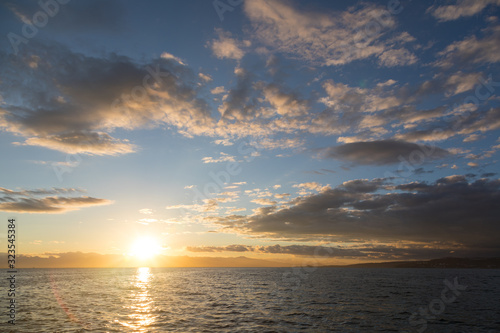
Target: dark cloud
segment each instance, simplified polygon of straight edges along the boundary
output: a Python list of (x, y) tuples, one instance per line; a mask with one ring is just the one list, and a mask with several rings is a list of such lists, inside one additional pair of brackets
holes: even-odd
[(234, 88), (230, 89), (226, 99), (223, 104), (219, 108), (222, 120), (226, 119), (230, 120), (233, 119), (242, 120), (255, 117), (256, 109), (256, 100), (252, 97), (253, 91), (253, 83), (252, 79), (253, 75), (249, 72), (241, 68), (238, 69), (236, 74), (237, 78), (237, 83)]
[(327, 236), (335, 240), (349, 241), (353, 240), (404, 241), (429, 243), (440, 242), (459, 245), (465, 248), (481, 248), (490, 246), (498, 249), (500, 226), (498, 219), (500, 212), (500, 180), (480, 179), (470, 183), (465, 176), (448, 176), (440, 179), (433, 183), (419, 182), (396, 185), (387, 185), (387, 180), (359, 181), (355, 188), (343, 185), (319, 193), (293, 199), (285, 207), (279, 207), (266, 211), (256, 211), (253, 215), (247, 216), (235, 215), (223, 217), (213, 217), (208, 220), (236, 232), (271, 237), (296, 239), (316, 237), (322, 239)]
[(187, 250), (191, 252), (221, 252), (225, 251), (236, 252), (243, 252), (252, 251), (252, 247), (251, 246), (239, 245), (229, 245), (227, 246), (222, 247), (212, 246), (189, 246), (188, 245)]
[(82, 191), (82, 190), (58, 188), (54, 188), (49, 190), (45, 189), (15, 191), (4, 188), (0, 188), (0, 192), (3, 196), (0, 199), (0, 211), (8, 212), (27, 213), (63, 213), (68, 211), (77, 210), (86, 207), (112, 204), (110, 200), (96, 198), (85, 196), (76, 197), (64, 196), (47, 196), (58, 194), (69, 194)]
[(496, 173), (484, 173), (480, 176), (486, 178), (494, 177), (494, 176), (498, 174)]
[(239, 245), (217, 246), (203, 246), (187, 247), (186, 249), (191, 252), (251, 252), (273, 254), (287, 254), (305, 256), (328, 257), (355, 257), (362, 256), (362, 252), (355, 249), (351, 249), (335, 247), (316, 246), (304, 245), (292, 245), (282, 246), (277, 244), (270, 246), (255, 246)]
[(446, 150), (437, 147), (421, 145), (402, 141), (390, 140), (382, 140), (380, 141), (358, 142), (344, 144), (339, 146), (324, 148), (319, 151), (319, 156), (325, 158), (333, 158), (351, 162), (363, 165), (386, 165), (400, 163), (405, 160), (408, 160), (411, 154), (416, 154), (423, 155), (425, 159), (432, 160), (445, 157), (449, 154)]
[(332, 258), (355, 259), (376, 259), (383, 260), (437, 258), (453, 256), (494, 256), (499, 253), (497, 250), (488, 248), (471, 250), (465, 250), (461, 248), (444, 244), (436, 243), (431, 247), (422, 244), (396, 245), (361, 243), (362, 244), (352, 245), (348, 248), (343, 247), (302, 245), (289, 245), (283, 246), (278, 244), (267, 246), (233, 245), (223, 246), (202, 246), (186, 247), (187, 251), (194, 252), (249, 252), (271, 254), (285, 254), (297, 256), (312, 257), (316, 259)]
[(30, 44), (30, 53), (17, 57), (11, 54), (0, 54), (2, 80), (0, 84), (2, 103), (0, 110), (0, 125), (3, 129), (25, 137), (26, 141), (21, 144), (41, 146), (69, 153), (82, 153), (104, 155), (116, 155), (135, 151), (136, 147), (126, 140), (114, 138), (110, 134), (115, 128), (132, 129), (157, 126), (161, 124), (173, 125), (187, 135), (210, 134), (213, 128), (213, 122), (207, 104), (197, 97), (196, 75), (173, 59), (154, 59), (146, 63), (139, 64), (126, 57), (113, 54), (98, 58), (75, 53), (60, 44), (45, 45), (32, 40)]

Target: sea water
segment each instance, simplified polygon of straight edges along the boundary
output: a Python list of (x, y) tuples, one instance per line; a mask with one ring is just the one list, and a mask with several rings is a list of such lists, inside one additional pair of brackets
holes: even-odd
[(144, 268), (30, 269), (19, 269), (16, 278), (16, 325), (8, 324), (9, 316), (7, 291), (8, 283), (6, 269), (1, 272), (4, 278), (0, 285), (2, 293), (0, 332), (411, 332), (500, 332), (500, 270), (474, 269), (404, 269), (350, 268)]

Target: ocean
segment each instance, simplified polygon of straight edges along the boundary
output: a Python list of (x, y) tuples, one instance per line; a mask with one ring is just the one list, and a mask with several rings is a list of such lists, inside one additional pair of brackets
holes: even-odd
[[(41, 269), (19, 269), (16, 277), (15, 314), (15, 325), (9, 324), (8, 279), (4, 279), (0, 288), (3, 295), (0, 332), (227, 332), (496, 332), (500, 332), (500, 270), (474, 269), (398, 269), (376, 268), (305, 268), (125, 268)], [(8, 277), (7, 271), (3, 270), (3, 277)]]

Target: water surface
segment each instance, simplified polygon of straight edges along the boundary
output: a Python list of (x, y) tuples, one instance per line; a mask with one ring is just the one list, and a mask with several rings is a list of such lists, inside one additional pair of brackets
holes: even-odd
[[(315, 268), (302, 269), (280, 268), (114, 268), (110, 269), (22, 269), (18, 271), (17, 322), (15, 326), (5, 324), (8, 319), (6, 311), (2, 311), (0, 331), (33, 332), (275, 332), (500, 332), (500, 270), (462, 269), (405, 269)], [(453, 292), (444, 293), (446, 304), (442, 299), (445, 278), (452, 283), (456, 277), (459, 284), (467, 287), (451, 302)], [(8, 306), (5, 294), (2, 309)]]

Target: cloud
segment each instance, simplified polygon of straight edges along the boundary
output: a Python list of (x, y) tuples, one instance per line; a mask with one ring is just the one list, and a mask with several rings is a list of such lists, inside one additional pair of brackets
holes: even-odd
[(47, 148), (71, 154), (77, 154), (110, 155), (120, 155), (134, 152), (137, 150), (137, 146), (128, 143), (127, 140), (120, 140), (113, 138), (106, 133), (100, 132), (73, 132), (64, 133), (64, 134), (41, 137), (35, 137), (27, 138), (23, 144), (24, 145), (38, 146)]
[(456, 4), (452, 5), (436, 6), (432, 6), (427, 9), (427, 12), (432, 14), (438, 21), (442, 22), (454, 20), (458, 19), (462, 17), (467, 17), (472, 16), (480, 12), (490, 4), (496, 5), (500, 5), (500, 0), (458, 0)]
[(213, 88), (210, 92), (213, 94), (221, 94), (225, 92), (224, 86), (220, 86)]
[(473, 89), (473, 88), (479, 81), (480, 76), (481, 78), (481, 73), (469, 73), (465, 74), (459, 71), (459, 72), (449, 76), (445, 84), (447, 90), (447, 95), (450, 96), (459, 94)]
[(278, 244), (267, 246), (255, 246), (232, 244), (234, 245), (220, 246), (190, 246), (186, 248), (187, 251), (194, 252), (250, 252), (270, 254), (287, 254), (303, 256), (330, 257), (355, 257), (362, 256), (361, 252), (355, 249), (349, 249), (337, 247), (314, 246), (306, 245), (294, 245), (282, 246)]
[[(395, 86), (395, 82), (389, 85), (376, 85), (372, 88), (353, 87), (337, 81), (327, 80), (322, 84), (328, 96), (318, 99), (328, 108), (319, 113), (315, 114), (306, 128), (311, 134), (338, 135), (359, 132), (356, 136), (358, 141), (371, 140), (389, 132), (383, 127), (391, 122), (404, 121), (403, 116), (416, 115), (420, 113), (405, 106), (415, 98), (406, 89)], [(355, 141), (351, 138), (341, 137), (346, 140)]]
[(261, 205), (274, 205), (278, 202), (269, 199), (265, 199), (261, 198), (259, 199), (255, 199), (250, 201), (252, 202)]
[(428, 129), (424, 130), (418, 130), (410, 131), (405, 133), (397, 134), (394, 137), (395, 139), (400, 140), (413, 142), (422, 141), (438, 141), (445, 140), (457, 134), (456, 132), (451, 130), (445, 129)]
[(426, 159), (432, 160), (444, 157), (449, 154), (447, 151), (437, 147), (421, 145), (402, 141), (390, 140), (383, 140), (381, 141), (348, 143), (343, 145), (325, 148), (319, 150), (319, 156), (325, 158), (333, 158), (351, 162), (363, 165), (385, 165), (401, 163), (401, 158), (407, 159), (411, 154), (416, 152), (420, 155), (424, 155)]
[(62, 194), (79, 193), (86, 192), (80, 189), (70, 188), (58, 188), (46, 189), (24, 190), (16, 191), (0, 187), (0, 194), (6, 194), (10, 196), (30, 196), (45, 195)]
[(413, 64), (417, 62), (417, 57), (412, 53), (406, 49), (403, 48), (399, 49), (391, 49), (384, 52), (379, 56), (379, 64), (386, 67), (404, 66)]
[(228, 139), (217, 139), (219, 140), (214, 140), (214, 143), (218, 145), (229, 146), (231, 146), (235, 144)]
[(463, 140), (463, 142), (473, 142), (481, 139), (484, 138), (484, 137), (478, 134), (472, 134), (470, 135)]
[(239, 196), (240, 191), (224, 191), (226, 192), (221, 192), (217, 194), (217, 198), (215, 198), (215, 200), (222, 203), (227, 202), (233, 202), (240, 197)]
[[(161, 55), (161, 58), (166, 59), (174, 60), (175, 61), (181, 65), (186, 66), (186, 64), (179, 58), (167, 52), (163, 52)], [(199, 75), (201, 78), (206, 80), (209, 77), (201, 73)]]
[[(214, 123), (207, 104), (197, 96), (194, 80), (195, 74), (172, 59), (159, 58), (139, 65), (128, 58), (114, 54), (100, 57), (91, 57), (75, 53), (60, 44), (45, 45), (33, 40), (27, 53), (20, 57), (9, 54), (0, 54), (2, 80), (0, 86), (2, 105), (0, 109), (0, 129), (27, 138), (22, 144), (40, 146), (68, 153), (80, 153), (100, 155), (120, 155), (136, 151), (137, 147), (126, 140), (112, 137), (112, 132), (117, 129), (151, 128), (163, 124), (173, 126), (187, 135), (213, 134)], [(40, 56), (36, 67), (31, 66), (32, 58)]]
[(497, 42), (500, 38), (500, 26), (498, 25), (484, 30), (484, 37), (480, 39), (473, 35), (465, 38), (463, 40), (455, 42), (449, 45), (442, 51), (438, 53), (439, 60), (435, 61), (435, 65), (440, 67), (447, 68), (455, 66), (459, 68), (467, 68), (474, 64), (489, 63), (495, 63), (500, 61), (500, 43)]
[[(372, 57), (378, 58), (381, 65), (386, 66), (406, 65), (416, 62), (416, 57), (401, 46), (413, 40), (407, 33), (401, 34), (404, 38), (395, 38), (391, 32), (397, 25), (394, 16), (382, 6), (364, 3), (358, 6), (354, 6), (343, 12), (331, 12), (307, 11), (296, 8), (289, 2), (278, 0), (256, 0), (245, 2), (244, 8), (246, 14), (252, 22), (256, 38), (272, 49), (287, 54), (292, 58), (297, 58), (308, 61), (313, 64), (322, 66), (343, 65), (356, 60), (366, 59)], [(396, 59), (399, 54), (400, 58)]]
[(275, 109), (278, 114), (291, 117), (303, 115), (307, 113), (309, 108), (308, 102), (299, 98), (296, 93), (288, 93), (281, 91), (280, 87), (274, 84), (268, 84), (263, 89), (263, 93), (265, 98), (271, 105)]
[(298, 137), (293, 138), (263, 138), (258, 141), (253, 141), (250, 143), (258, 149), (296, 149), (302, 147), (304, 144), (304, 140)]
[(171, 210), (172, 209), (183, 209), (195, 211), (200, 213), (203, 212), (212, 212), (216, 211), (220, 209), (218, 201), (215, 199), (203, 199), (203, 204), (186, 204), (170, 205), (165, 207), (165, 209)]
[(394, 137), (399, 140), (412, 141), (434, 141), (445, 140), (458, 135), (469, 136), (477, 132), (483, 133), (496, 130), (500, 128), (500, 108), (490, 108), (462, 114), (457, 114), (439, 127), (434, 124), (429, 128), (425, 129), (418, 129), (404, 133), (396, 134)]
[(452, 244), (447, 245), (437, 242), (432, 248), (425, 244), (417, 243), (378, 244), (364, 243), (349, 246), (349, 248), (337, 246), (289, 245), (284, 246), (279, 244), (264, 246), (255, 245), (257, 246), (235, 244), (224, 246), (187, 246), (186, 251), (201, 253), (206, 252), (212, 253), (223, 252), (246, 252), (270, 254), (282, 254), (298, 256), (311, 257), (318, 259), (332, 258), (365, 259), (407, 259), (437, 258), (449, 256), (451, 252), (455, 256), (490, 256), (498, 254), (498, 250), (493, 249), (465, 250)]
[(327, 80), (323, 83), (323, 87), (328, 95), (328, 97), (320, 100), (326, 105), (337, 111), (344, 110), (352, 113), (357, 112), (374, 112), (393, 108), (403, 104), (404, 100), (394, 96), (394, 91), (392, 90), (386, 92), (380, 88), (383, 88), (387, 86), (380, 86), (374, 89), (361, 88), (357, 87), (351, 87), (343, 83), (335, 82), (332, 80)]
[(214, 163), (231, 162), (235, 162), (235, 156), (232, 156), (222, 152), (220, 153), (220, 157), (216, 158), (212, 157), (203, 157), (202, 159), (203, 163)]
[(237, 215), (205, 218), (207, 221), (220, 225), (222, 230), (263, 237), (294, 239), (329, 239), (333, 241), (351, 241), (355, 240), (384, 242), (401, 241), (430, 243), (439, 242), (456, 245), (463, 248), (479, 248), (492, 247), (498, 250), (500, 225), (497, 220), (500, 213), (500, 180), (480, 179), (470, 183), (462, 176), (456, 175), (440, 179), (433, 183), (415, 182), (397, 185), (390, 185), (387, 179), (359, 180), (319, 193), (293, 199), (286, 208), (276, 209), (262, 209), (249, 216)]
[(252, 85), (252, 76), (250, 72), (240, 69), (235, 72), (237, 80), (236, 87), (230, 89), (227, 95), (225, 95), (224, 102), (217, 108), (221, 116), (221, 121), (230, 120), (240, 120), (238, 121), (248, 120), (255, 117), (257, 110), (255, 100), (251, 98), (253, 92)]
[(329, 186), (324, 186), (316, 182), (308, 182), (306, 183), (302, 183), (293, 185), (293, 187), (297, 188), (304, 189), (321, 192), (322, 191), (324, 191), (330, 188)]
[(212, 51), (217, 58), (221, 59), (226, 58), (238, 60), (242, 59), (245, 53), (242, 48), (249, 45), (249, 41), (241, 42), (231, 37), (231, 33), (225, 31), (221, 29), (216, 29), (216, 33), (218, 34), (218, 39), (213, 39), (210, 44)]
[[(69, 211), (78, 210), (85, 207), (104, 205), (108, 205), (113, 202), (109, 200), (96, 198), (85, 196), (76, 197), (62, 196), (46, 196), (53, 194), (68, 194), (74, 192), (79, 192), (79, 190), (71, 189), (59, 189), (55, 188), (50, 190), (41, 189), (35, 190), (29, 190), (15, 191), (4, 188), (0, 188), (0, 194), (4, 194), (0, 199), (0, 211), (8, 212), (27, 213), (64, 213)], [(39, 196), (45, 196), (40, 198)]]
[(201, 79), (206, 82), (210, 82), (214, 80), (213, 79), (210, 75), (202, 73), (200, 73), (199, 72), (198, 77)]

